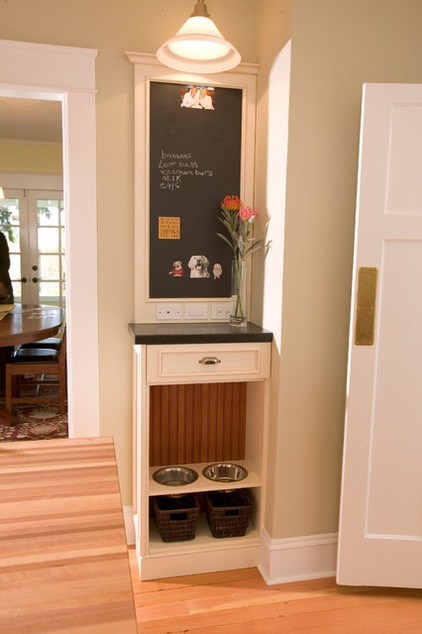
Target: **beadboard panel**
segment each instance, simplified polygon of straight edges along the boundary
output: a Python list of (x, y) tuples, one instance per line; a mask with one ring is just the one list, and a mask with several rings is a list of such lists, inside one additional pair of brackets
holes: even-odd
[(230, 383), (191, 384), (177, 385), (150, 386), (150, 466), (231, 460), (241, 460), (245, 458), (246, 400), (246, 383)]

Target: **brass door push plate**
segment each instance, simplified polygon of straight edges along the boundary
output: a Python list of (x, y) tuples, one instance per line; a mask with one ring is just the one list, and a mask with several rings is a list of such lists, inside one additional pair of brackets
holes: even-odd
[(376, 267), (360, 267), (358, 274), (357, 305), (356, 310), (355, 335), (355, 339), (354, 344), (362, 346), (372, 346), (374, 342), (375, 309), (378, 271)]

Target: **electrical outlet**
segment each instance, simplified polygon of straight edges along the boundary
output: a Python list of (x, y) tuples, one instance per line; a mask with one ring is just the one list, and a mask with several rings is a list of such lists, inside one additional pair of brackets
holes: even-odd
[(230, 318), (230, 303), (218, 303), (212, 304), (211, 311), (211, 319), (216, 320), (228, 321)]
[(157, 320), (181, 320), (181, 304), (157, 304), (157, 310), (156, 314)]

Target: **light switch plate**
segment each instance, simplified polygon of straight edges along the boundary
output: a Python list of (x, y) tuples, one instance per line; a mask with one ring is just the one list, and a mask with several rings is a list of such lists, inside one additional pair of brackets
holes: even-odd
[(208, 304), (198, 304), (184, 304), (184, 318), (187, 320), (203, 320), (208, 318)]

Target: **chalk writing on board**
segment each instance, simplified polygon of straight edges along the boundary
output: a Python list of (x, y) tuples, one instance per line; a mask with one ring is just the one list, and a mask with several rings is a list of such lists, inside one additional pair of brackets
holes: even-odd
[(184, 153), (167, 152), (162, 149), (160, 153), (160, 158), (157, 167), (161, 175), (160, 188), (169, 191), (173, 191), (182, 188), (185, 178), (212, 178), (214, 174), (213, 169), (208, 169), (200, 164), (192, 152)]

